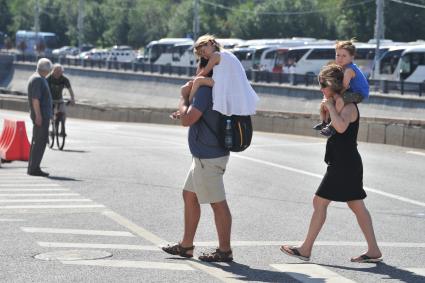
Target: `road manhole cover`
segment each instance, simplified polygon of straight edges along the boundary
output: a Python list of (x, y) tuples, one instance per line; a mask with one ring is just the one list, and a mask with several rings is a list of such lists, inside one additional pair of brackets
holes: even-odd
[(62, 251), (57, 251), (45, 253), (38, 254), (33, 257), (41, 260), (52, 261), (56, 260), (60, 261), (64, 261), (87, 260), (92, 260), (105, 258), (113, 256), (110, 252), (100, 251), (78, 250), (66, 250)]

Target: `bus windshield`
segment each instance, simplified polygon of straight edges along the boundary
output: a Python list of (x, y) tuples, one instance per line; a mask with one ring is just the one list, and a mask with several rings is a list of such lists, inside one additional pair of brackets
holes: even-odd
[(400, 71), (401, 78), (404, 79), (408, 78), (416, 69), (419, 65), (425, 65), (425, 53), (423, 52), (411, 52), (413, 53), (408, 53), (402, 56), (401, 60)]
[(396, 68), (401, 55), (404, 50), (403, 49), (399, 49), (399, 50), (388, 51), (381, 59), (379, 69), (381, 74), (393, 74)]

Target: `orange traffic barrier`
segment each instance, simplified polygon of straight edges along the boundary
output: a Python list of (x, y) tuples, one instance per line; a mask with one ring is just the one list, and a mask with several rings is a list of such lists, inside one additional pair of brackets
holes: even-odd
[(18, 160), (27, 161), (29, 160), (30, 144), (26, 133), (25, 122), (23, 121), (17, 121), (5, 119), (2, 134), (0, 138), (0, 155), (2, 159), (9, 161)]

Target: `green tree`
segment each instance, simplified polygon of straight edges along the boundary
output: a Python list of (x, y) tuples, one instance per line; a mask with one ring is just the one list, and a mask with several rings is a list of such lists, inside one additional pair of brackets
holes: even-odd
[(12, 15), (10, 10), (9, 5), (7, 0), (0, 0), (0, 31), (5, 32), (9, 31), (8, 30), (8, 27), (12, 20)]

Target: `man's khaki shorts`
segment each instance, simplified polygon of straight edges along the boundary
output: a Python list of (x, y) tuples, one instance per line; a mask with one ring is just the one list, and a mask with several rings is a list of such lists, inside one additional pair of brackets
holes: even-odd
[(199, 203), (215, 203), (220, 202), (226, 199), (225, 194), (223, 178), (227, 163), (229, 159), (229, 155), (223, 157), (208, 159), (200, 159), (193, 156), (192, 164), (187, 176), (183, 189), (187, 191), (194, 192), (197, 196)]

